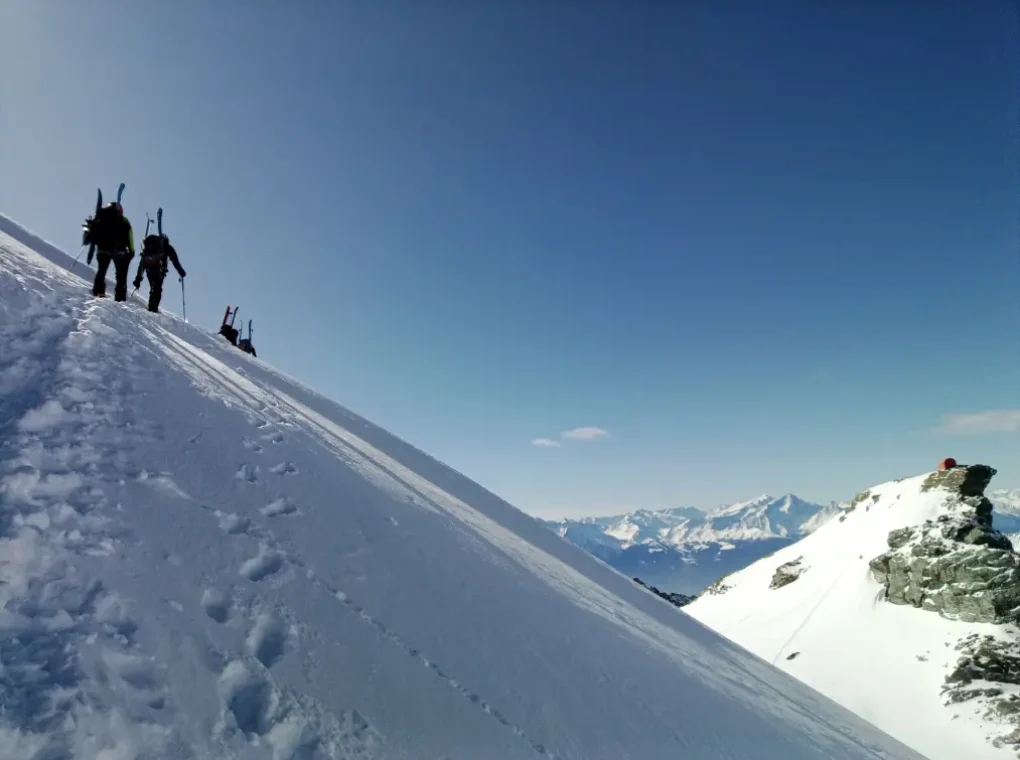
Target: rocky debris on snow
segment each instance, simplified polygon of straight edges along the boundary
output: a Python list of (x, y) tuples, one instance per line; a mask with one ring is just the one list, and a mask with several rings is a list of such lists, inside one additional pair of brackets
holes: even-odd
[(952, 671), (946, 677), (942, 692), (947, 705), (976, 700), (984, 709), (984, 718), (1004, 723), (1013, 730), (992, 740), (993, 744), (999, 747), (1009, 746), (1020, 754), (1020, 641), (1000, 639), (991, 634), (981, 635), (974, 633), (960, 641), (955, 648), (961, 655)]
[(663, 591), (654, 586), (650, 586), (646, 584), (637, 576), (632, 579), (638, 584), (647, 589), (656, 595), (679, 608), (691, 603), (696, 599), (696, 596), (690, 596), (679, 593)]
[(725, 580), (730, 577), (731, 574), (722, 577), (704, 589), (702, 595), (706, 594), (715, 595), (723, 595), (733, 587), (725, 583)]
[(922, 483), (922, 492), (940, 489), (949, 492), (945, 511), (934, 520), (889, 532), (889, 551), (870, 561), (875, 578), (885, 587), (885, 598), (892, 603), (910, 605), (936, 612), (944, 618), (963, 621), (1000, 624), (1017, 621), (1020, 604), (1020, 560), (1008, 538), (992, 528), (992, 503), (983, 495), (996, 470), (985, 465), (969, 465), (933, 473)]
[(804, 557), (799, 557), (789, 562), (784, 563), (777, 568), (769, 584), (769, 588), (775, 590), (794, 582), (808, 569), (800, 564)]
[(879, 500), (879, 496), (871, 493), (870, 489), (859, 493), (851, 501), (843, 511), (839, 518), (840, 523), (845, 521), (848, 515), (854, 511), (860, 505), (864, 503), (870, 498), (875, 504)]

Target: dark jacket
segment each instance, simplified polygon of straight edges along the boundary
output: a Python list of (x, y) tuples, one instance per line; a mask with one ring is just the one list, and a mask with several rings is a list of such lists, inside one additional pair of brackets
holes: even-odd
[(143, 247), (135, 280), (141, 281), (143, 270), (147, 270), (153, 275), (157, 274), (161, 277), (165, 276), (168, 270), (168, 263), (172, 263), (181, 278), (187, 274), (181, 265), (175, 249), (170, 243), (167, 235), (149, 235), (143, 242)]
[(133, 257), (135, 252), (134, 248), (133, 229), (128, 218), (111, 203), (101, 209), (92, 225), (92, 230), (89, 242), (102, 253), (117, 255), (127, 252)]

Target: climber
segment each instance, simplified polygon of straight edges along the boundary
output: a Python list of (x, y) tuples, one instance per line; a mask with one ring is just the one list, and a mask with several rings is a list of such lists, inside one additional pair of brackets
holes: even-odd
[(179, 261), (176, 251), (165, 234), (153, 235), (146, 236), (144, 241), (137, 273), (133, 284), (136, 291), (140, 286), (142, 281), (143, 269), (148, 280), (149, 288), (148, 310), (152, 312), (158, 312), (162, 293), (162, 285), (168, 270), (168, 263), (172, 263), (182, 281), (186, 274)]
[(93, 287), (93, 295), (97, 297), (106, 297), (106, 273), (112, 260), (115, 268), (115, 288), (114, 297), (116, 301), (125, 301), (127, 296), (127, 282), (130, 260), (135, 255), (133, 233), (131, 223), (124, 214), (120, 201), (114, 201), (101, 208), (90, 223), (87, 239), (90, 246), (86, 260), (87, 264), (91, 264), (94, 253), (97, 259), (97, 271)]

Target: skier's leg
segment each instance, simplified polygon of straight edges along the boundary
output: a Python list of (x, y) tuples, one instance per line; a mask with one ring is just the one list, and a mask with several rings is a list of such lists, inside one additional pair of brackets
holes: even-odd
[(127, 283), (129, 272), (129, 268), (131, 257), (126, 255), (118, 255), (114, 257), (115, 275), (115, 301), (125, 301), (127, 297)]
[(149, 285), (149, 293), (148, 310), (154, 312), (158, 312), (162, 293), (163, 275), (159, 268), (146, 268), (146, 274)]
[(94, 296), (100, 297), (105, 296), (106, 288), (106, 275), (111, 259), (110, 253), (102, 251), (98, 251), (97, 256), (97, 270), (92, 291)]

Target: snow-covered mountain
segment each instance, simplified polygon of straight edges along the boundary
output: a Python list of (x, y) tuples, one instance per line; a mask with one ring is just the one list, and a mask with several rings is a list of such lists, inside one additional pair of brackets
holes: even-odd
[(886, 483), (858, 494), (844, 514), (793, 545), (719, 581), (684, 611), (847, 707), (933, 760), (1009, 760), (1020, 747), (1020, 559), (1005, 536), (992, 528), (992, 504), (983, 494), (995, 471), (979, 464)]
[(1015, 547), (1020, 547), (1020, 489), (994, 489), (987, 492), (987, 496), (994, 506), (994, 518), (997, 529), (1008, 535)]
[(682, 594), (696, 594), (723, 575), (742, 568), (811, 532), (840, 512), (838, 504), (824, 506), (807, 502), (792, 494), (776, 498), (765, 494), (749, 501), (723, 506), (707, 512), (691, 507), (683, 507), (658, 511), (641, 510), (621, 515), (550, 521), (545, 523), (561, 536), (598, 557), (622, 572)]
[(418, 450), (220, 339), (169, 314), (149, 314), (138, 304), (90, 298), (86, 283), (66, 271), (71, 259), (0, 217), (0, 757), (13, 760), (179, 760), (203, 758), (458, 760), (720, 757), (765, 760), (920, 758), (861, 719), (695, 622), (667, 602), (552, 534), (540, 523)]

